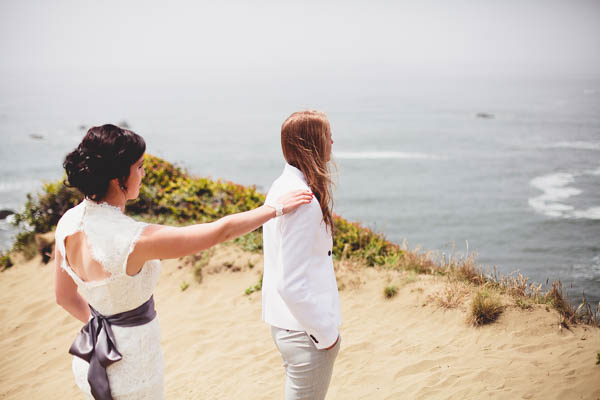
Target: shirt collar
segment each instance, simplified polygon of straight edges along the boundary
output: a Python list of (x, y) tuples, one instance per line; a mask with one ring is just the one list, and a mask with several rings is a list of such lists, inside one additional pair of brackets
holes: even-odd
[(306, 183), (306, 179), (302, 171), (295, 167), (287, 163), (286, 164), (284, 169), (284, 173), (287, 173), (295, 176), (299, 178), (305, 183)]

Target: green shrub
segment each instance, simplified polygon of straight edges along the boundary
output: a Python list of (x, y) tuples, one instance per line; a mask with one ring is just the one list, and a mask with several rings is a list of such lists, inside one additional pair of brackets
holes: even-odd
[(213, 221), (228, 214), (245, 211), (258, 207), (264, 202), (265, 197), (252, 186), (248, 187), (229, 182), (215, 181), (205, 178), (192, 178), (183, 170), (157, 157), (146, 154), (144, 163), (146, 174), (137, 200), (127, 205), (126, 211), (131, 214), (147, 217), (164, 216), (159, 221), (168, 216), (170, 221), (184, 223)]
[(240, 245), (244, 250), (253, 252), (257, 252), (262, 253), (263, 248), (262, 233), (262, 227), (254, 231), (247, 234), (234, 239), (234, 242)]
[(18, 252), (24, 255), (26, 259), (30, 259), (34, 257), (37, 253), (37, 247), (35, 241), (35, 232), (29, 231), (25, 231), (17, 234), (13, 247), (13, 251)]
[(381, 266), (397, 267), (403, 252), (398, 245), (385, 239), (384, 235), (373, 232), (371, 229), (363, 227), (358, 222), (350, 222), (336, 215), (334, 217), (335, 232), (333, 240), (333, 254), (335, 258), (357, 258), (366, 261), (367, 265), (372, 266), (378, 265)]
[(15, 214), (14, 225), (36, 233), (44, 233), (53, 230), (61, 216), (69, 209), (81, 202), (83, 197), (76, 189), (65, 186), (62, 181), (44, 184), (42, 193), (35, 197), (28, 193), (26, 204), (23, 212)]
[(393, 285), (389, 285), (384, 288), (384, 294), (385, 298), (391, 298), (397, 295), (398, 291), (398, 290), (397, 286)]
[(262, 290), (263, 274), (261, 274), (260, 278), (257, 284), (254, 285), (249, 287), (245, 290), (245, 295), (249, 295), (257, 291), (261, 291)]
[(9, 255), (0, 253), (0, 270), (3, 270), (11, 267), (12, 265), (13, 267), (13, 263)]

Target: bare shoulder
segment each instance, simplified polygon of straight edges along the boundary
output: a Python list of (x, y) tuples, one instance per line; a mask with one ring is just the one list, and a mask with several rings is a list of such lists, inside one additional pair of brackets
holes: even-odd
[(142, 246), (147, 244), (151, 244), (152, 241), (164, 230), (169, 228), (169, 226), (165, 226), (156, 224), (146, 224), (142, 229), (140, 233), (136, 243), (136, 247)]

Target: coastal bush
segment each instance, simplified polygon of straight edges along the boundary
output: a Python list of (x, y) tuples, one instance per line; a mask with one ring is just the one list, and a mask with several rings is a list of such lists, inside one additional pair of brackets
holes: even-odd
[(600, 365), (600, 352), (598, 352), (596, 356), (596, 365)]
[(0, 253), (0, 270), (4, 270), (13, 266), (13, 263), (9, 255)]
[(362, 226), (356, 222), (350, 222), (337, 215), (334, 215), (334, 229), (335, 233), (333, 239), (333, 254), (336, 259), (351, 258), (360, 259), (366, 262), (367, 266), (380, 266), (397, 267), (404, 252), (400, 248), (400, 246), (387, 240), (384, 235), (374, 232), (370, 229)]
[(389, 299), (392, 298), (397, 295), (398, 291), (398, 287), (394, 285), (389, 285), (384, 288), (384, 297)]
[(26, 259), (30, 259), (34, 257), (38, 254), (36, 245), (35, 240), (35, 232), (31, 231), (25, 231), (17, 234), (12, 250), (13, 251), (18, 253), (23, 254)]
[(195, 178), (190, 176), (183, 170), (157, 157), (147, 154), (143, 157), (146, 174), (137, 200), (127, 205), (126, 211), (131, 214), (161, 222), (187, 223), (212, 221), (228, 214), (245, 211), (255, 208), (264, 203), (265, 197), (252, 186), (242, 186), (231, 182), (215, 181), (203, 177)]
[[(33, 233), (44, 233), (53, 230), (61, 216), (69, 209), (81, 202), (83, 197), (76, 189), (65, 186), (62, 181), (44, 184), (41, 193), (34, 197), (30, 194), (27, 195), (27, 200), (23, 212), (15, 214), (13, 224)], [(29, 240), (23, 236), (16, 240), (25, 245)]]
[(471, 305), (470, 313), (467, 320), (474, 326), (478, 326), (489, 323), (494, 322), (502, 312), (502, 307), (499, 300), (495, 294), (485, 288), (482, 288), (476, 293)]

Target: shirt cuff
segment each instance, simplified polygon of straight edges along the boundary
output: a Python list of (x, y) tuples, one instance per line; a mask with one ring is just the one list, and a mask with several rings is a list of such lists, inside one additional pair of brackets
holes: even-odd
[(325, 332), (311, 332), (307, 331), (308, 335), (313, 342), (317, 349), (326, 349), (330, 347), (335, 343), (338, 338), (339, 334), (337, 327), (333, 327), (333, 328)]

